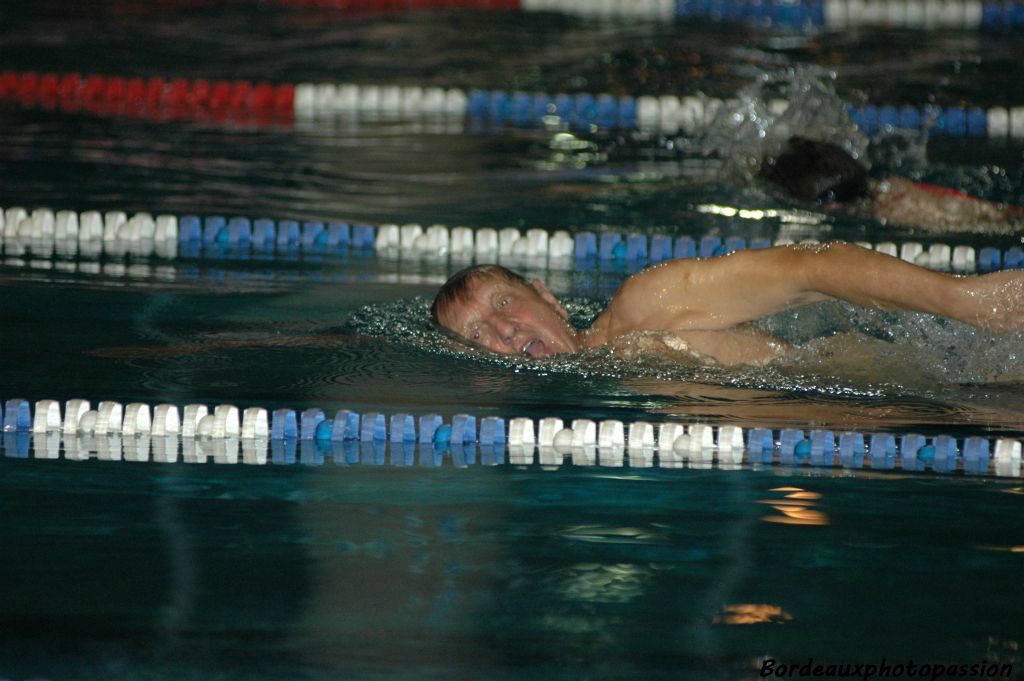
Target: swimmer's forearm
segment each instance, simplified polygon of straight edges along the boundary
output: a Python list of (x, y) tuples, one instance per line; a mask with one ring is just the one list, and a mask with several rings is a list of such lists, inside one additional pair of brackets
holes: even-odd
[(1024, 273), (1008, 271), (981, 276), (955, 276), (925, 269), (899, 259), (849, 244), (835, 243), (813, 252), (807, 257), (808, 285), (815, 291), (859, 305), (883, 309), (921, 312), (938, 315), (984, 327), (1002, 330), (1020, 328), (1024, 305)]
[(800, 268), (805, 276), (804, 286), (810, 290), (862, 306), (891, 310), (915, 311), (950, 316), (955, 307), (957, 295), (957, 281), (954, 277), (922, 268), (897, 258), (846, 243), (836, 242), (799, 251)]

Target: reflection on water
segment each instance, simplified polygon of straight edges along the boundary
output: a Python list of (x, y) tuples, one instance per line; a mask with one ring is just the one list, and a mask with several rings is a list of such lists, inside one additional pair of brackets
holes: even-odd
[(715, 617), (714, 622), (729, 625), (746, 625), (768, 623), (781, 623), (792, 620), (792, 616), (777, 605), (762, 603), (744, 603), (740, 604), (731, 604), (723, 606), (721, 614)]
[(643, 595), (645, 583), (649, 580), (653, 573), (651, 569), (641, 566), (626, 564), (605, 565), (597, 564), (578, 564), (565, 569), (558, 578), (563, 581), (562, 594), (563, 598), (598, 603), (627, 603)]
[(814, 492), (806, 491), (799, 488), (786, 487), (769, 490), (772, 492), (779, 493), (780, 497), (761, 501), (769, 506), (779, 514), (764, 516), (760, 519), (765, 522), (795, 525), (824, 526), (829, 524), (828, 516), (820, 510), (815, 508), (817, 500), (821, 499), (822, 495)]

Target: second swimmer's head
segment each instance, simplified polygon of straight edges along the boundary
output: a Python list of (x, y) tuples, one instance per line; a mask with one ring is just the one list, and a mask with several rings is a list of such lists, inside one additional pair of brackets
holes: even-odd
[(868, 196), (867, 169), (841, 147), (833, 143), (816, 141), (800, 137), (791, 137), (780, 155), (763, 158), (760, 172), (761, 176), (791, 196), (804, 201), (828, 203), (847, 202)]

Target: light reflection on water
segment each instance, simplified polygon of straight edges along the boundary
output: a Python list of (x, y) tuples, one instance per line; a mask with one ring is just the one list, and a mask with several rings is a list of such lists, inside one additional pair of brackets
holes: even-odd
[(769, 506), (779, 514), (769, 515), (761, 517), (762, 522), (809, 526), (825, 526), (830, 524), (828, 515), (816, 507), (822, 498), (822, 494), (798, 488), (785, 487), (768, 490), (781, 494), (775, 498), (758, 501)]

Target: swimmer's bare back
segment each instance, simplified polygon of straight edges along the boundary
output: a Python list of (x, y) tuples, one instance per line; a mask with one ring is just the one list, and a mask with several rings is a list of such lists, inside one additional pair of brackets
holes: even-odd
[(955, 189), (928, 184), (916, 183), (904, 178), (891, 177), (872, 185), (874, 217), (883, 223), (948, 232), (980, 232), (994, 234), (1015, 234), (1024, 231), (1024, 216), (1020, 207), (1003, 205), (982, 200)]

